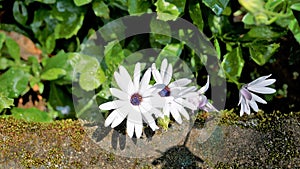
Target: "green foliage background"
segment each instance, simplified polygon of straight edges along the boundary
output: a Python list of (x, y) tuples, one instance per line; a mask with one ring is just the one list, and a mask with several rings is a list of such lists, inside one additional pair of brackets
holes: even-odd
[[(283, 45), (283, 39), (292, 37), (297, 46), (300, 42), (300, 30), (299, 23), (300, 3), (296, 0), (254, 0), (250, 1), (244, 0), (201, 0), (197, 1), (179, 0), (108, 0), (0, 0), (0, 30), (18, 32), (32, 39), (42, 51), (42, 58), (40, 62), (36, 57), (29, 57), (27, 61), (20, 57), (20, 49), (17, 43), (0, 31), (0, 111), (3, 116), (11, 115), (18, 118), (35, 121), (51, 121), (58, 118), (75, 118), (87, 111), (98, 108), (93, 106), (95, 102), (100, 103), (110, 98), (108, 90), (112, 82), (113, 73), (116, 69), (131, 53), (144, 48), (162, 48), (160, 55), (168, 54), (185, 60), (191, 67), (195, 76), (201, 80), (205, 70), (201, 63), (192, 50), (188, 49), (184, 44), (179, 43), (169, 37), (157, 34), (142, 35), (127, 39), (121, 42), (114, 41), (104, 46), (104, 53), (99, 53), (96, 45), (87, 43), (88, 37), (108, 22), (127, 15), (140, 15), (144, 13), (157, 12), (158, 18), (162, 21), (168, 21), (181, 17), (193, 23), (199, 30), (205, 34), (214, 45), (226, 75), (226, 79), (240, 87), (242, 74), (250, 74), (253, 79), (263, 74), (256, 69), (250, 70), (245, 70), (245, 64), (254, 63), (256, 67), (262, 67), (278, 60), (274, 57)], [(16, 108), (17, 99), (21, 98), (33, 92), (32, 89), (36, 84), (39, 88), (38, 94), (43, 95), (47, 102), (47, 110), (41, 111), (34, 108), (28, 109), (29, 113), (25, 114), (21, 108)], [(160, 24), (166, 24), (166, 22), (152, 22), (150, 27), (153, 32), (159, 32)], [(62, 112), (67, 106), (70, 110), (67, 115)], [(291, 64), (298, 63), (299, 59), (293, 59)], [(72, 99), (72, 95), (77, 98), (76, 103)], [(78, 85), (78, 88), (74, 89), (74, 85)], [(75, 113), (75, 109), (80, 111)]]

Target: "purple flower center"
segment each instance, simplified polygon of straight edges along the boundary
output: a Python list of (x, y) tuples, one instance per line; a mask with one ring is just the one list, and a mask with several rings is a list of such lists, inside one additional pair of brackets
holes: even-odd
[(162, 97), (166, 97), (170, 96), (170, 88), (167, 86), (165, 86), (164, 89), (162, 89), (159, 93), (160, 96)]
[(135, 106), (140, 105), (140, 104), (142, 101), (142, 96), (140, 94), (136, 93), (132, 95), (130, 100), (131, 104)]

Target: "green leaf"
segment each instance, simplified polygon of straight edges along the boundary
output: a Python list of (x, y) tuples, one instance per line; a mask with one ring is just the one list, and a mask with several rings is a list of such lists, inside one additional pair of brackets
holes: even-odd
[(104, 53), (105, 57), (105, 62), (108, 68), (109, 73), (113, 73), (123, 61), (125, 57), (122, 47), (117, 40), (116, 40), (107, 44), (105, 47)]
[(46, 4), (53, 4), (57, 1), (55, 0), (25, 0), (25, 3), (28, 5), (33, 2), (40, 2)]
[(58, 84), (71, 84), (72, 80), (74, 80), (75, 79), (73, 70), (73, 64), (78, 63), (76, 62), (78, 59), (78, 54), (74, 53), (68, 53), (60, 52), (55, 56), (48, 59), (47, 60), (43, 71), (42, 74), (45, 72), (54, 68), (63, 69), (65, 72), (64, 76), (55, 82)]
[(15, 64), (13, 61), (4, 57), (1, 57), (0, 60), (0, 70), (4, 70), (8, 68), (9, 67), (10, 67)]
[(289, 30), (290, 29), (298, 43), (300, 44), (300, 29), (299, 24), (296, 19), (292, 19), (294, 20), (291, 20), (288, 26)]
[(244, 16), (242, 20), (243, 23), (249, 25), (254, 25), (255, 24), (255, 20), (254, 16), (250, 13), (248, 13), (245, 15)]
[(223, 60), (221, 64), (223, 69), (225, 70), (226, 74), (230, 81), (231, 80), (235, 80), (235, 81), (240, 77), (242, 70), (244, 66), (244, 61), (242, 56), (242, 52), (240, 46), (239, 46), (235, 48), (230, 52), (225, 55)]
[(207, 6), (217, 15), (221, 15), (225, 8), (227, 7), (229, 0), (202, 0), (203, 3)]
[(268, 62), (271, 57), (277, 50), (280, 46), (279, 44), (273, 43), (275, 44), (270, 44), (264, 45), (260, 43), (254, 43), (250, 45), (249, 49), (251, 58), (259, 65), (262, 66), (267, 62)]
[(189, 5), (189, 12), (190, 16), (193, 21), (193, 22), (198, 28), (198, 29), (202, 31), (204, 27), (204, 21), (203, 21), (201, 9), (200, 4), (199, 2), (191, 1)]
[(5, 96), (4, 94), (0, 93), (0, 111), (1, 113), (3, 109), (9, 108), (14, 105), (14, 99), (10, 98)]
[(292, 5), (291, 6), (290, 8), (297, 11), (300, 11), (300, 3), (296, 3)]
[(157, 2), (155, 4), (158, 17), (158, 19), (165, 21), (171, 20), (175, 20), (180, 14), (180, 12), (178, 8), (178, 7), (173, 4), (169, 2), (167, 2), (164, 0), (157, 0)]
[(258, 27), (253, 27), (250, 31), (246, 33), (244, 37), (241, 39), (275, 39), (280, 37), (284, 35), (286, 33), (282, 32), (277, 32), (273, 31), (273, 28), (269, 26), (256, 26)]
[(28, 14), (27, 9), (24, 2), (20, 1), (15, 1), (13, 7), (13, 15), (16, 21), (23, 25), (26, 25), (26, 23), (28, 19)]
[(183, 43), (172, 43), (174, 44), (169, 44), (165, 46), (159, 54), (156, 60), (157, 67), (158, 66), (159, 66), (161, 62), (162, 62), (164, 58), (166, 58), (168, 59), (168, 63), (170, 63), (174, 65), (177, 60), (178, 62), (179, 57), (181, 54), (184, 46)]
[(168, 127), (170, 122), (170, 118), (167, 116), (162, 117), (164, 118), (159, 117), (157, 122), (159, 126), (160, 126), (166, 131), (167, 131), (169, 127)]
[(58, 79), (63, 76), (66, 75), (66, 71), (64, 69), (58, 68), (51, 68), (53, 69), (49, 69), (41, 74), (41, 79), (44, 80), (54, 80)]
[(72, 37), (72, 36), (77, 34), (77, 33), (81, 27), (83, 23), (84, 17), (84, 13), (79, 14), (81, 15), (69, 15), (67, 20), (65, 20), (59, 24), (55, 27), (55, 32), (54, 30), (55, 37), (56, 39), (65, 38), (67, 39)]
[(7, 36), (6, 41), (5, 43), (8, 50), (8, 52), (10, 55), (15, 61), (19, 61), (20, 59), (20, 48), (16, 41), (15, 41), (11, 38), (8, 37)]
[(81, 6), (89, 3), (93, 0), (74, 0), (74, 2), (76, 5), (77, 6)]
[(4, 92), (10, 98), (16, 98), (25, 91), (28, 85), (29, 74), (20, 69), (16, 68), (11, 68), (8, 70), (0, 76), (0, 91)]
[(17, 119), (21, 119), (26, 121), (35, 122), (51, 122), (54, 120), (47, 114), (49, 113), (40, 110), (36, 108), (30, 108), (26, 109), (20, 108), (14, 108), (10, 111), (12, 112), (12, 116)]
[(4, 41), (5, 43), (6, 36), (4, 32), (0, 32), (0, 51), (2, 49), (3, 45)]
[(148, 9), (151, 5), (149, 2), (150, 1), (144, 0), (128, 0), (128, 11), (130, 15), (142, 13), (146, 13)]
[(109, 9), (107, 5), (106, 6), (105, 2), (97, 0), (95, 1), (93, 1), (92, 6), (94, 12), (96, 16), (101, 17), (107, 19), (109, 19)]
[[(167, 22), (155, 19), (154, 17), (151, 21), (150, 26), (151, 33), (153, 33), (151, 37), (152, 38), (157, 42), (164, 45), (169, 44), (171, 41), (171, 30), (170, 26)], [(164, 35), (160, 34), (163, 33)]]

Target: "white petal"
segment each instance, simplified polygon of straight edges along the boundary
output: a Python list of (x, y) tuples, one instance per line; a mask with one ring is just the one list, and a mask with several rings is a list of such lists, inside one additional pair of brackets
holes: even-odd
[(127, 114), (128, 113), (121, 111), (123, 110), (118, 109), (114, 110), (117, 111), (118, 114), (115, 116), (115, 118), (112, 123), (111, 126), (113, 128), (117, 126), (126, 118)]
[(251, 86), (257, 86), (255, 87), (261, 86), (259, 87), (267, 86), (272, 84), (277, 80), (273, 79), (269, 79), (265, 80), (261, 82)]
[(137, 91), (139, 90), (140, 74), (141, 70), (140, 69), (140, 63), (138, 63), (140, 62), (136, 63), (134, 71), (133, 83), (135, 88), (134, 90)]
[(174, 103), (174, 105), (177, 109), (181, 115), (183, 115), (188, 121), (190, 118), (188, 113), (184, 108), (184, 107), (176, 103), (175, 105)]
[(116, 88), (110, 88), (110, 91), (112, 95), (122, 100), (129, 100), (129, 95), (126, 93)]
[(141, 80), (140, 85), (140, 90), (138, 90), (142, 92), (140, 93), (143, 93), (145, 89), (146, 90), (148, 87), (149, 89), (149, 84), (151, 76), (151, 70), (150, 68), (148, 69), (147, 70)]
[(198, 93), (203, 94), (208, 90), (209, 86), (209, 75), (207, 78), (207, 81), (205, 85), (198, 90)]
[(272, 74), (269, 75), (260, 77), (249, 83), (248, 86), (252, 86), (262, 82), (263, 81), (272, 75)]
[(171, 113), (172, 117), (174, 118), (177, 123), (181, 124), (182, 122), (181, 116), (180, 115), (177, 109), (177, 107), (174, 107), (172, 104)]
[(127, 103), (126, 101), (119, 100), (115, 100), (113, 101), (107, 102), (100, 105), (99, 108), (102, 110), (107, 110), (116, 109), (120, 107), (121, 107)]
[(161, 74), (162, 79), (166, 78), (164, 76), (167, 70), (167, 68), (168, 64), (167, 59), (164, 59), (161, 64), (160, 72)]
[(105, 127), (109, 126), (111, 124), (118, 114), (117, 110), (114, 110), (114, 111), (110, 113), (108, 117), (106, 118), (105, 122), (104, 126), (105, 124)]
[(253, 93), (252, 94), (252, 100), (256, 101), (260, 103), (267, 104), (267, 102), (265, 100), (258, 96)]
[(190, 81), (192, 80), (185, 78), (181, 78), (183, 79), (179, 79), (169, 84), (170, 89), (171, 88), (176, 87), (183, 87), (192, 82)]
[(163, 112), (165, 116), (170, 117), (170, 105), (167, 103), (163, 108)]
[(163, 82), (166, 86), (167, 85), (170, 83), (172, 77), (173, 69), (172, 71), (172, 66), (173, 65), (169, 64), (166, 72), (165, 73), (163, 80)]
[(130, 138), (132, 138), (134, 133), (134, 123), (130, 122), (132, 121), (127, 120), (126, 126), (127, 134), (128, 134)]
[(126, 89), (125, 91), (129, 94), (131, 94), (135, 92), (134, 90), (134, 86), (130, 76), (127, 70), (122, 66), (119, 67), (120, 73), (120, 78), (119, 76), (121, 84), (124, 88), (125, 89)]
[(155, 120), (151, 115), (150, 113), (144, 113), (143, 116), (145, 120), (146, 123), (150, 126), (153, 131), (156, 131), (154, 130), (158, 129), (158, 127), (155, 122)]
[(179, 104), (192, 110), (196, 110), (197, 108), (198, 107), (193, 104), (189, 102), (184, 99), (180, 98), (176, 98), (175, 101)]
[(154, 79), (156, 82), (156, 83), (160, 84), (164, 83), (163, 82), (161, 75), (157, 69), (156, 68), (155, 63), (153, 63), (152, 66), (151, 70), (152, 68), (152, 74), (154, 78)]
[(253, 100), (252, 99), (249, 103), (249, 104), (254, 111), (257, 112), (258, 112), (258, 107), (257, 103)]
[(257, 87), (255, 86), (251, 87), (249, 85), (247, 89), (251, 91), (263, 94), (271, 94), (276, 92), (276, 90), (268, 87)]
[(144, 100), (148, 102), (153, 106), (151, 107), (161, 108), (165, 105), (166, 101), (165, 98), (158, 95), (157, 95), (154, 97), (145, 98)]
[(135, 133), (137, 138), (140, 138), (142, 134), (143, 125), (141, 124), (135, 124)]
[[(133, 110), (128, 114), (127, 125), (129, 124), (129, 125), (133, 124), (135, 127), (138, 126), (142, 126), (142, 116), (140, 112)], [(134, 127), (130, 126), (131, 127), (127, 127), (127, 131), (129, 136), (132, 137), (133, 135)], [(137, 137), (141, 135), (141, 133), (136, 133), (136, 135)]]

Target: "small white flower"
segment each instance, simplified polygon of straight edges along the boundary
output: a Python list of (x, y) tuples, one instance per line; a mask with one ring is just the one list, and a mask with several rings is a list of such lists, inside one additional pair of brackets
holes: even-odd
[(191, 83), (191, 80), (186, 78), (179, 79), (173, 82), (171, 82), (172, 77), (173, 69), (171, 64), (168, 64), (167, 59), (164, 59), (161, 65), (160, 72), (157, 69), (155, 64), (153, 62), (152, 67), (152, 74), (156, 82), (154, 86), (156, 94), (161, 97), (165, 99), (165, 103), (163, 107), (163, 112), (165, 116), (170, 117), (170, 112), (172, 116), (180, 125), (182, 122), (181, 115), (185, 117), (185, 118), (189, 120), (189, 115), (187, 111), (186, 111), (184, 107), (194, 110), (198, 108), (193, 104), (188, 101), (187, 102), (187, 98), (197, 96), (197, 92), (195, 92), (196, 88), (192, 86), (193, 87), (187, 87), (188, 84)]
[(256, 102), (261, 102), (259, 103), (267, 104), (267, 102), (260, 97), (253, 93), (251, 92), (254, 92), (264, 94), (271, 94), (276, 92), (276, 90), (266, 86), (273, 84), (276, 80), (274, 79), (266, 79), (268, 78), (272, 75), (271, 74), (269, 75), (260, 77), (253, 81), (247, 84), (243, 85), (239, 92), (240, 97), (238, 105), (242, 104), (241, 105), (240, 115), (241, 117), (244, 113), (250, 114), (250, 107), (256, 112), (258, 112), (258, 106)]
[(151, 75), (151, 69), (147, 70), (140, 81), (140, 62), (135, 65), (134, 73), (133, 82), (130, 76), (126, 69), (122, 66), (119, 67), (119, 73), (117, 72), (114, 73), (114, 77), (117, 83), (121, 90), (114, 88), (110, 88), (111, 94), (119, 99), (113, 101), (101, 104), (99, 107), (102, 110), (110, 110), (114, 109), (104, 122), (106, 127), (111, 124), (112, 129), (117, 126), (127, 117), (127, 132), (130, 137), (133, 137), (134, 131), (138, 139), (141, 136), (143, 127), (143, 121), (149, 125), (153, 131), (159, 128), (156, 124), (153, 115), (158, 116), (162, 116), (162, 113), (154, 107), (160, 107), (164, 104), (162, 99), (153, 97), (152, 93), (154, 89), (149, 84), (150, 79)]
[(198, 108), (207, 112), (218, 112), (218, 110), (209, 102), (208, 101), (207, 97), (203, 94), (208, 90), (209, 86), (209, 76), (208, 76), (206, 84), (197, 91), (198, 95), (197, 97), (193, 97), (189, 98), (189, 101), (196, 105)]

